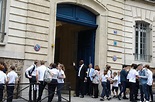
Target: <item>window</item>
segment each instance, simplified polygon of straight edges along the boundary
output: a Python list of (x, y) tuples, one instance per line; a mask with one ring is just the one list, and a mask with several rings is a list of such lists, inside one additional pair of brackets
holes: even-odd
[(150, 60), (150, 53), (149, 48), (150, 50), (150, 44), (149, 46), (150, 42), (150, 35), (149, 24), (145, 22), (138, 22), (140, 21), (136, 22), (135, 35), (135, 60), (145, 61), (149, 62)]
[(5, 33), (5, 24), (6, 10), (6, 1), (8, 0), (0, 0), (0, 42), (3, 42)]

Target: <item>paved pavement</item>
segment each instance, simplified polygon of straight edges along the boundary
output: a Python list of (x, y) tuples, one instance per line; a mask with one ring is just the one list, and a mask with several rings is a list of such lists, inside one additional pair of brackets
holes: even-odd
[[(88, 96), (83, 97), (85, 98), (73, 97), (71, 97), (71, 102), (101, 102), (100, 99), (101, 98), (97, 98), (95, 99)], [(111, 99), (110, 101), (106, 100), (103, 102), (119, 102), (120, 100), (118, 100), (117, 98), (115, 99)], [(13, 100), (13, 102), (27, 102), (21, 99), (15, 99), (17, 100)], [(57, 102), (57, 97), (55, 96), (52, 102)], [(121, 100), (122, 102), (129, 102), (129, 100)], [(42, 101), (43, 102), (47, 102), (47, 98), (46, 100)], [(66, 102), (64, 99), (62, 102)], [(66, 96), (66, 98), (67, 98), (67, 97)]]

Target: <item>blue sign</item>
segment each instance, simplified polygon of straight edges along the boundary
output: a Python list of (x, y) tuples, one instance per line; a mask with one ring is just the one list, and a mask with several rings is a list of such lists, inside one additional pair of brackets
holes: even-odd
[(114, 46), (117, 46), (117, 41), (114, 41)]
[(117, 60), (117, 56), (115, 54), (112, 59), (114, 60), (112, 61), (116, 61)]
[(41, 47), (39, 44), (36, 44), (34, 47), (34, 49), (35, 51), (39, 51)]
[(117, 31), (114, 30), (114, 34), (117, 34)]

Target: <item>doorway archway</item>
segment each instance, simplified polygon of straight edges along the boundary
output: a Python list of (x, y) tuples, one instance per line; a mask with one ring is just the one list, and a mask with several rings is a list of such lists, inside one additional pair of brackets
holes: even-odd
[(58, 4), (57, 7), (57, 19), (56, 36), (55, 45), (56, 43), (55, 52), (55, 60), (56, 64), (58, 62), (62, 63), (66, 66), (66, 70), (65, 72), (67, 77), (66, 81), (71, 82), (71, 85), (74, 90), (75, 82), (75, 71), (72, 65), (72, 62), (76, 62), (78, 65), (78, 61), (82, 58), (87, 66), (89, 63), (93, 63), (94, 65), (95, 47), (95, 35), (97, 26), (96, 21), (96, 15), (90, 11), (80, 6), (71, 4)]

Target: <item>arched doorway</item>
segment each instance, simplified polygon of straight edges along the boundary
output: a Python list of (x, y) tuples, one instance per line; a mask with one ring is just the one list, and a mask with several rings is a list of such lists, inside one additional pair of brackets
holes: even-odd
[(75, 71), (72, 65), (72, 62), (76, 62), (78, 65), (78, 61), (82, 58), (87, 66), (89, 63), (93, 63), (94, 65), (95, 47), (95, 35), (97, 26), (96, 23), (96, 15), (94, 14), (90, 11), (84, 8), (77, 5), (67, 4), (58, 4), (57, 7), (57, 11), (56, 36), (55, 45), (56, 43), (55, 50), (55, 59), (54, 59), (56, 63), (59, 62), (64, 64), (66, 68), (66, 70), (65, 72), (67, 77), (66, 81), (69, 82), (71, 82), (71, 85), (74, 90), (75, 86)]

